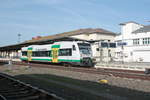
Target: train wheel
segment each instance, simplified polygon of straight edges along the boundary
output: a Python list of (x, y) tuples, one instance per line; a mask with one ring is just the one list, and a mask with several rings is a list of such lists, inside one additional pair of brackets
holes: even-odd
[(66, 67), (70, 67), (73, 66), (69, 63), (63, 63), (63, 66)]
[(22, 60), (22, 63), (27, 63), (27, 61), (26, 60)]

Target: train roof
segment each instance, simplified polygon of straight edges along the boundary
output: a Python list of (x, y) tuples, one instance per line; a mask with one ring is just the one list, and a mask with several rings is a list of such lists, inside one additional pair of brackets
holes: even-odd
[(26, 47), (22, 47), (21, 49), (22, 51), (26, 51), (30, 48), (34, 49), (35, 48), (43, 48), (43, 47), (47, 48), (51, 48), (52, 45), (61, 45), (66, 44), (68, 48), (69, 44), (71, 46), (70, 44), (79, 43), (86, 43), (90, 44), (88, 42), (82, 41), (62, 41), (60, 42), (56, 42), (52, 44), (38, 45), (31, 45)]

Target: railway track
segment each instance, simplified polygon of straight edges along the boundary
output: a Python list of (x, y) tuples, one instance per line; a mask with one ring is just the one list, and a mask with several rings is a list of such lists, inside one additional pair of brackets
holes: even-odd
[(0, 74), (0, 100), (63, 100), (62, 98), (58, 97), (54, 94), (51, 94), (45, 91), (32, 86), (28, 84), (26, 84), (20, 81), (15, 79), (11, 76), (1, 73)]
[(30, 64), (18, 62), (14, 62), (15, 65), (22, 65), (36, 67), (41, 67), (50, 68), (62, 70), (74, 71), (79, 72), (94, 74), (98, 74), (107, 75), (118, 77), (128, 78), (137, 79), (146, 80), (150, 80), (150, 76), (144, 73), (144, 71), (136, 71), (126, 70), (122, 70), (106, 69), (99, 69), (91, 68), (75, 67), (66, 67), (59, 65), (44, 64), (30, 63)]

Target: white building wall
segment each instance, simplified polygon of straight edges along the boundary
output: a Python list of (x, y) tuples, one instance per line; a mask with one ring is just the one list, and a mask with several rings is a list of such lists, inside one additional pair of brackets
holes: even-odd
[(72, 37), (81, 39), (85, 39), (84, 40), (89, 38), (89, 36), (85, 34), (82, 34), (78, 35), (74, 35), (70, 37)]
[[(122, 34), (115, 37), (115, 41), (122, 41), (128, 43), (122, 47), (123, 46), (118, 46), (115, 51), (116, 53), (115, 57), (120, 61), (122, 61), (122, 60), (126, 62), (137, 62), (135, 61), (142, 62), (150, 62), (150, 44), (144, 45), (143, 42), (143, 38), (150, 38), (150, 32), (142, 33), (131, 33), (134, 31), (139, 28), (144, 27), (142, 25), (134, 23), (128, 23), (122, 26)], [(139, 39), (139, 43), (138, 45), (134, 45), (133, 43), (133, 39)], [(119, 57), (119, 51), (121, 55)]]
[(113, 42), (115, 37), (116, 36), (111, 35), (99, 34), (96, 35), (96, 40), (109, 40)]
[(122, 38), (125, 39), (131, 39), (132, 38), (132, 34), (131, 33), (136, 30), (144, 26), (142, 26), (142, 25), (134, 23), (131, 22), (131, 23), (126, 24), (121, 27), (122, 32), (123, 36)]
[(74, 35), (70, 37), (73, 37), (86, 40), (107, 40), (114, 41), (115, 36), (113, 35), (101, 34), (97, 33), (94, 33), (90, 34), (86, 34)]
[(97, 34), (93, 33), (95, 34), (89, 34), (88, 39), (89, 40), (98, 40), (98, 38)]

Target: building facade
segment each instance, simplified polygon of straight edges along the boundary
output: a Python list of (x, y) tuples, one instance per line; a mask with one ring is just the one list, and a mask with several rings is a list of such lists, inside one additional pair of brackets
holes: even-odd
[(115, 51), (115, 55), (116, 61), (133, 62), (150, 62), (150, 26), (146, 26), (132, 21), (128, 22), (119, 24), (121, 25), (121, 34), (117, 35), (115, 38), (116, 44), (117, 42), (117, 47)]

